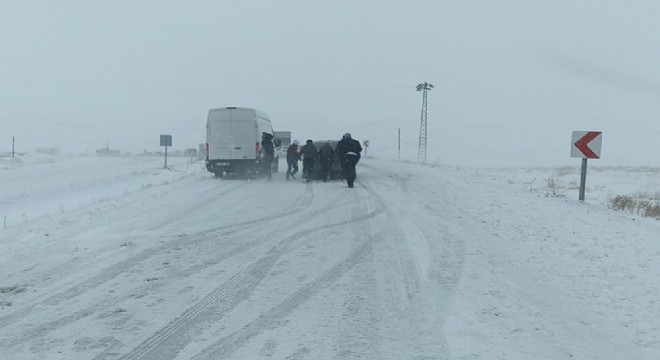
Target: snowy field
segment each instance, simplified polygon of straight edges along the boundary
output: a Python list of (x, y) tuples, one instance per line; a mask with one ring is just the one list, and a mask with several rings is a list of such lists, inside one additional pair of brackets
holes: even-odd
[(659, 168), (601, 168), (590, 162), (585, 203), (578, 201), (580, 166), (560, 168), (469, 169), (365, 159), (359, 164), (356, 188), (348, 189), (343, 182), (315, 183), (286, 182), (280, 172), (273, 182), (214, 179), (201, 162), (171, 157), (165, 170), (160, 158), (58, 157), (27, 155), (14, 159), (0, 156), (0, 346), (2, 359), (502, 359), (660, 359), (660, 220), (608, 210), (609, 198), (631, 193), (657, 200), (660, 189)]

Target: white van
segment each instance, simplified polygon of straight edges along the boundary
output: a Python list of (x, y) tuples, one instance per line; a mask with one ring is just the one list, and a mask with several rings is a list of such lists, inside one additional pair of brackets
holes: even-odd
[[(256, 109), (240, 107), (227, 107), (209, 110), (207, 122), (206, 149), (206, 166), (208, 171), (214, 173), (216, 177), (231, 173), (245, 174), (258, 173), (262, 170), (259, 160), (259, 152), (262, 133), (274, 134), (271, 122), (267, 114)], [(273, 171), (277, 172), (279, 159), (277, 150), (273, 164)]]

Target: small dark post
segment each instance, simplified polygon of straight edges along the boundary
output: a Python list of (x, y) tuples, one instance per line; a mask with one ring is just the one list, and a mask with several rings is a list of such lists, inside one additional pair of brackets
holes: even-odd
[(401, 131), (399, 127), (398, 132), (398, 158), (400, 161), (401, 157)]
[(12, 158), (14, 158), (15, 154), (15, 138), (13, 135), (12, 140)]

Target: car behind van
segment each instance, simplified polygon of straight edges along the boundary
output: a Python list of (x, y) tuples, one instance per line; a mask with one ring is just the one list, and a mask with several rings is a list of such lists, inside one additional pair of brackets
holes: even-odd
[[(263, 172), (263, 167), (259, 161), (261, 137), (263, 132), (273, 135), (273, 130), (270, 118), (265, 112), (253, 108), (237, 107), (223, 107), (209, 110), (207, 121), (206, 148), (206, 166), (208, 171), (214, 173), (217, 178), (231, 173), (240, 174), (257, 174)], [(278, 172), (279, 153), (277, 150), (272, 166), (274, 172)]]

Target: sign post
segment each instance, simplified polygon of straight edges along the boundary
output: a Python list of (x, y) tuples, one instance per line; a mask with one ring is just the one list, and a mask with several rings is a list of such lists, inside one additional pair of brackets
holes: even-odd
[(167, 167), (167, 150), (168, 146), (172, 146), (172, 136), (170, 135), (160, 135), (160, 146), (164, 146), (165, 148), (165, 156), (164, 169), (168, 168)]
[(602, 132), (590, 131), (573, 131), (572, 136), (571, 157), (578, 157), (582, 158), (581, 175), (579, 198), (580, 201), (584, 201), (586, 184), (587, 164), (587, 159), (599, 159), (600, 157), (602, 142)]
[(401, 158), (401, 130), (399, 127), (398, 132), (398, 159), (400, 162)]
[(367, 150), (369, 146), (369, 140), (364, 140), (363, 143), (364, 148), (365, 152), (365, 159), (367, 156)]

